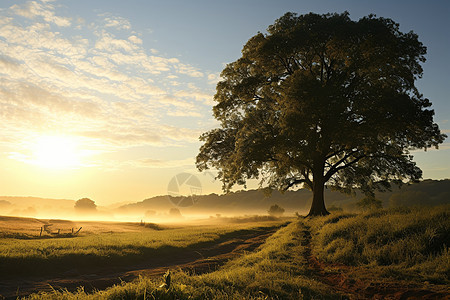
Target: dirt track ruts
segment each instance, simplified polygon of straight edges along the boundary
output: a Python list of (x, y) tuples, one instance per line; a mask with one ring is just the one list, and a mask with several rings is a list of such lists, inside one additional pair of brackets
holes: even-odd
[(80, 274), (78, 270), (69, 270), (61, 274), (50, 276), (28, 276), (24, 275), (19, 278), (12, 278), (0, 281), (0, 299), (14, 299), (41, 291), (49, 292), (62, 289), (74, 292), (78, 287), (82, 286), (86, 292), (101, 290), (124, 281), (131, 281), (140, 275), (153, 276), (159, 276), (163, 274), (169, 269), (179, 269), (188, 270), (198, 274), (213, 271), (228, 260), (248, 251), (253, 251), (278, 229), (278, 226), (273, 228), (261, 228), (239, 231), (224, 235), (214, 241), (201, 243), (185, 249), (180, 248), (180, 252), (168, 257), (143, 259), (141, 263), (119, 269), (113, 266), (109, 268), (99, 268), (86, 273)]

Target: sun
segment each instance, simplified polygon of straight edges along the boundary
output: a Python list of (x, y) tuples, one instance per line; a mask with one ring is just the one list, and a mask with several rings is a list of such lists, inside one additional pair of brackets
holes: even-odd
[(32, 163), (39, 166), (52, 169), (72, 169), (80, 166), (81, 162), (81, 156), (77, 141), (73, 137), (65, 136), (42, 136), (37, 138), (32, 146)]

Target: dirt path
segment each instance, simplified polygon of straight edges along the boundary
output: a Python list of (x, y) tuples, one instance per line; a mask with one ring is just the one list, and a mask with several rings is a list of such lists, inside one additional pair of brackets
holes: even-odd
[(97, 290), (101, 290), (124, 281), (130, 281), (136, 278), (140, 275), (153, 276), (160, 276), (165, 273), (168, 269), (180, 269), (187, 270), (198, 274), (213, 271), (230, 259), (238, 256), (246, 251), (252, 251), (265, 242), (266, 239), (280, 228), (262, 228), (247, 230), (243, 230), (226, 234), (215, 241), (202, 243), (185, 249), (181, 249), (176, 253), (172, 253), (170, 257), (155, 258), (146, 258), (139, 264), (134, 265), (119, 269), (113, 266), (106, 268), (91, 270), (91, 272), (80, 274), (78, 270), (69, 270), (62, 274), (56, 276), (38, 277), (31, 277), (23, 276), (0, 281), (0, 299), (16, 299), (17, 296), (22, 297), (40, 291), (50, 292), (54, 290), (66, 289), (70, 291), (75, 291), (78, 287), (82, 286), (86, 292)]
[(327, 285), (334, 291), (346, 296), (350, 299), (393, 299), (397, 300), (410, 299), (445, 299), (450, 300), (450, 289), (447, 287), (431, 285), (425, 287), (414, 284), (408, 284), (398, 281), (392, 280), (386, 281), (376, 280), (376, 278), (371, 278), (371, 280), (363, 279), (355, 279), (356, 269), (357, 268), (341, 264), (332, 264), (319, 261), (312, 253), (311, 235), (310, 228), (305, 224), (303, 224), (304, 229), (303, 234), (304, 239), (302, 244), (305, 248), (304, 255), (314, 279)]
[[(14, 278), (0, 281), (0, 299), (14, 299), (18, 296), (25, 296), (38, 291), (48, 291), (66, 289), (74, 292), (79, 286), (83, 286), (86, 291), (101, 290), (124, 281), (131, 281), (140, 275), (160, 277), (169, 269), (183, 269), (198, 274), (213, 271), (230, 259), (237, 257), (245, 251), (253, 251), (279, 228), (245, 230), (225, 235), (212, 242), (203, 243), (184, 249), (167, 257), (146, 258), (140, 263), (120, 269), (113, 266), (107, 268), (97, 269), (81, 274), (76, 270), (70, 270), (57, 276), (41, 277), (28, 277)], [(341, 264), (332, 264), (319, 261), (312, 253), (311, 235), (310, 228), (303, 224), (303, 240), (302, 244), (304, 248), (303, 256), (307, 260), (311, 276), (316, 280), (325, 284), (332, 290), (350, 299), (450, 299), (450, 291), (448, 287), (435, 285), (422, 286), (394, 280), (384, 281), (369, 276), (368, 270), (360, 280), (356, 274), (361, 274), (361, 269)]]

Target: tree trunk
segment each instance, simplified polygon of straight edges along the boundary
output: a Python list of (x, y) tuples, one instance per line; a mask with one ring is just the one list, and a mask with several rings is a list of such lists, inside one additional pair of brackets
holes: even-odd
[(324, 187), (325, 183), (324, 172), (325, 159), (319, 156), (315, 159), (313, 173), (313, 199), (310, 210), (307, 216), (322, 216), (330, 214), (326, 209), (324, 201)]
[(308, 216), (321, 216), (328, 215), (329, 213), (326, 209), (324, 201), (324, 183), (322, 182), (316, 182), (321, 180), (314, 180), (313, 185), (313, 199), (310, 210), (308, 214)]

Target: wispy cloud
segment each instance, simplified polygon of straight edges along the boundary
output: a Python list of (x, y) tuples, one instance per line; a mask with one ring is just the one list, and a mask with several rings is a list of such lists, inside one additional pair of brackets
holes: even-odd
[[(202, 129), (194, 124), (203, 123), (198, 121), (184, 127), (180, 122), (172, 123), (169, 118), (185, 117), (201, 119), (205, 118), (205, 112), (210, 110), (212, 94), (182, 82), (180, 77), (213, 80), (212, 75), (206, 77), (201, 70), (177, 58), (161, 56), (155, 48), (144, 49), (141, 34), (132, 30), (132, 23), (124, 18), (106, 13), (99, 15), (97, 22), (88, 24), (82, 17), (69, 18), (59, 15), (57, 8), (51, 1), (30, 1), (23, 4), (16, 4), (0, 12), (0, 112), (2, 119), (0, 127), (3, 136), (13, 128), (22, 134), (56, 130), (63, 131), (101, 143), (114, 147), (129, 147), (139, 145), (183, 145), (197, 142)], [(60, 33), (60, 27), (72, 29), (73, 35)], [(94, 35), (82, 35), (88, 25)], [(116, 36), (117, 30), (120, 30), (120, 37)]]
[(133, 35), (129, 37), (128, 36), (128, 40), (135, 44), (141, 44), (143, 43), (142, 39), (141, 39), (134, 35)]
[(181, 90), (175, 93), (175, 96), (181, 98), (194, 99), (199, 102), (202, 102), (207, 105), (212, 105), (214, 104), (213, 97), (212, 93), (208, 93), (201, 90), (195, 87), (191, 87), (187, 90)]
[(105, 25), (104, 25), (106, 28), (111, 27), (115, 28), (119, 30), (129, 30), (131, 29), (131, 25), (130, 22), (126, 19), (118, 16), (114, 16), (106, 14), (101, 14), (100, 16), (106, 17), (104, 19)]
[(179, 63), (177, 66), (177, 70), (180, 74), (184, 74), (188, 75), (192, 77), (202, 77), (205, 75), (197, 69), (189, 65)]
[(193, 165), (195, 162), (195, 158), (190, 158), (179, 160), (159, 160), (148, 158), (144, 159), (141, 159), (137, 160), (124, 162), (127, 164), (138, 167), (162, 168), (165, 168), (180, 167)]
[(41, 17), (45, 22), (52, 23), (58, 26), (65, 27), (70, 26), (71, 22), (70, 18), (60, 17), (61, 16), (56, 16), (53, 10), (54, 8), (49, 2), (51, 1), (42, 1), (45, 3), (40, 3), (36, 1), (30, 1), (21, 6), (15, 4), (10, 8), (16, 15), (31, 19), (37, 18)]

